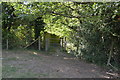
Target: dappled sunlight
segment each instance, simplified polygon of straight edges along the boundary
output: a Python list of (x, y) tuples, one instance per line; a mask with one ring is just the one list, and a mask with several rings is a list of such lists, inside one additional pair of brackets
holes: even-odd
[(62, 59), (69, 60), (75, 60), (75, 58), (71, 58), (65, 57)]
[(111, 76), (115, 76), (118, 77), (120, 76), (116, 73), (113, 73), (107, 72), (105, 73)]
[[(119, 46), (120, 40), (120, 4), (119, 2), (115, 2), (109, 3), (103, 1), (102, 3), (92, 2), (94, 3), (84, 2), (78, 2), (80, 3), (74, 2), (70, 2), (65, 3), (59, 2), (50, 2), (44, 3), (38, 2), (34, 3), (24, 2), (16, 3), (18, 2), (13, 3), (9, 2), (3, 2), (1, 3), (2, 9), (2, 13), (1, 11), (2, 17), (1, 16), (2, 22), (1, 21), (2, 26), (1, 30), (2, 34), (2, 49), (6, 49), (1, 53), (3, 54), (1, 58), (0, 59), (1, 61), (3, 58), (4, 64), (10, 64), (21, 65), (27, 73), (30, 73), (29, 70), (33, 70), (35, 68), (35, 72), (41, 73), (42, 72), (51, 71), (48, 73), (57, 75), (56, 74), (51, 72), (55, 72), (54, 67), (58, 68), (58, 66), (65, 72), (66, 76), (63, 74), (56, 76), (59, 77), (65, 77), (72, 77), (72, 75), (79, 77), (90, 77), (93, 75), (92, 77), (97, 76), (105, 75), (105, 78), (110, 78), (106, 76), (118, 77), (119, 75), (120, 74), (116, 74), (116, 71), (119, 71), (120, 65), (120, 53), (119, 55), (120, 49), (120, 44)], [(75, 69), (78, 69), (80, 72), (80, 74), (75, 72)], [(103, 69), (101, 68), (106, 68), (109, 70)], [(114, 69), (115, 67), (115, 74), (114, 72), (113, 74)], [(22, 65), (24, 62), (25, 66)], [(49, 69), (54, 69), (52, 70), (54, 71), (50, 70)], [(113, 69), (112, 71), (111, 71), (112, 67)], [(28, 68), (28, 72), (26, 71)], [(41, 72), (39, 72), (40, 70), (41, 68)], [(111, 14), (106, 14), (109, 13)], [(105, 72), (108, 71), (110, 72)]]
[(111, 78), (108, 76), (102, 76), (105, 78)]
[(117, 78), (120, 78), (120, 76), (116, 73), (114, 73), (106, 72), (107, 75), (102, 77), (107, 78), (113, 78), (113, 76)]
[(39, 53), (33, 52), (33, 54), (37, 55)]
[(38, 55), (38, 53), (34, 51), (28, 51), (28, 53), (36, 55)]
[[(59, 57), (55, 57), (51, 55), (44, 55), (44, 53), (43, 52), (31, 51), (26, 51), (28, 52), (22, 51), (24, 52), (9, 52), (9, 54), (7, 54), (7, 58), (10, 58), (3, 61), (5, 61), (4, 66), (11, 65), (9, 66), (8, 66), (5, 72), (6, 73), (9, 73), (7, 74), (14, 77), (17, 76), (10, 73), (9, 72), (11, 72), (15, 71), (17, 73), (21, 74), (25, 71), (26, 71), (25, 76), (27, 72), (28, 73), (34, 73), (37, 74), (50, 73), (50, 78), (55, 72), (57, 78), (59, 78), (59, 74), (60, 75), (61, 75), (60, 77), (69, 77), (69, 76), (74, 78), (78, 77), (76, 78), (84, 78), (88, 77), (92, 78), (90, 77), (99, 78), (111, 78), (111, 75), (107, 74), (102, 74), (99, 70), (101, 69), (97, 68), (94, 68), (98, 66), (90, 65), (88, 64), (84, 62), (84, 63), (80, 61), (79, 62), (75, 62), (77, 61), (77, 58), (71, 57), (70, 55), (66, 56), (68, 55), (62, 55), (58, 54)], [(8, 69), (9, 67), (9, 70), (12, 70), (8, 72)], [(37, 76), (38, 78), (42, 76)], [(24, 53), (25, 54), (20, 54), (20, 53)], [(28, 76), (31, 77), (31, 76), (32, 75)], [(19, 69), (18, 71), (16, 70)], [(48, 77), (49, 77), (49, 76), (45, 76)], [(4, 76), (6, 76), (5, 74)], [(114, 74), (113, 76), (115, 76)], [(35, 77), (34, 75), (33, 77)], [(31, 69), (31, 72), (30, 71)]]

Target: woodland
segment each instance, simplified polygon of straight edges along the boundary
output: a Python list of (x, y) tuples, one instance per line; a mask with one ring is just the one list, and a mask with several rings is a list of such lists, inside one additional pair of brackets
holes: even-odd
[[(19, 49), (23, 48), (32, 49), (38, 49), (37, 44), (38, 46), (38, 42), (33, 43), (35, 44), (29, 45), (33, 42), (36, 41), (39, 37), (40, 35), (40, 40), (42, 43), (44, 35), (45, 32), (56, 35), (60, 38), (65, 38), (67, 46), (62, 48), (69, 54), (72, 54), (73, 56), (86, 61), (100, 65), (109, 67), (115, 70), (119, 70), (120, 68), (120, 2), (1, 2), (2, 6), (2, 48), (11, 50), (14, 49)], [(41, 47), (41, 50), (44, 50), (44, 47)], [(27, 46), (30, 45), (29, 47)]]

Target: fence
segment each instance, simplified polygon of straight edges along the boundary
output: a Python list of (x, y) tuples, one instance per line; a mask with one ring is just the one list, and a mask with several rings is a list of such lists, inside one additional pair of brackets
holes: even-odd
[[(55, 39), (57, 38), (47, 38), (42, 42), (41, 43), (40, 37), (40, 35), (38, 38), (23, 48), (26, 49), (27, 48), (36, 42), (38, 43), (38, 50), (41, 50), (41, 48), (44, 44), (44, 48), (46, 52), (47, 51), (52, 47), (59, 47), (63, 48), (63, 46), (66, 50), (66, 46), (67, 42), (65, 37), (63, 38)], [(9, 47), (9, 40), (7, 38), (6, 43), (6, 48), (8, 51)], [(44, 42), (44, 43), (43, 44), (43, 42)]]

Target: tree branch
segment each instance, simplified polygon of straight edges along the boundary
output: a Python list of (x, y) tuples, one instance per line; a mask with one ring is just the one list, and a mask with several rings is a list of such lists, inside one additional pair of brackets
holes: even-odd
[(93, 2), (79, 2), (73, 1), (74, 3), (79, 4), (93, 4)]
[(76, 16), (70, 15), (61, 14), (53, 11), (50, 12), (53, 14), (54, 14), (66, 17), (71, 18), (82, 18), (80, 16)]

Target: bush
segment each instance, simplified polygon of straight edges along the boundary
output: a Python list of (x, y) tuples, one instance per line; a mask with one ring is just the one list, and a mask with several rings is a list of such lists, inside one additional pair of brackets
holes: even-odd
[(2, 32), (2, 48), (5, 49), (6, 49), (7, 45), (7, 38), (8, 40), (8, 45), (9, 49), (17, 48), (21, 48), (25, 45), (25, 41), (21, 40), (12, 32), (5, 33), (7, 32), (3, 31)]

